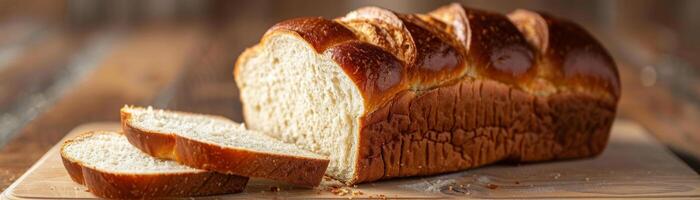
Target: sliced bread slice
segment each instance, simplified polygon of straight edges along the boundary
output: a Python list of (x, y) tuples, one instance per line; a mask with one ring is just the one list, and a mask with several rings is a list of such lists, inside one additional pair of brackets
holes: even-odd
[(155, 157), (171, 159), (192, 167), (249, 177), (257, 177), (271, 179), (306, 186), (317, 186), (325, 173), (329, 160), (322, 156), (300, 149), (294, 145), (285, 143), (262, 133), (248, 130), (242, 125), (223, 117), (153, 109), (150, 107), (146, 108), (125, 106), (121, 111), (122, 129), (129, 140), (134, 146)]
[(90, 192), (104, 198), (132, 198), (200, 196), (242, 192), (248, 180), (247, 177), (223, 174), (193, 168), (179, 164), (173, 161), (156, 159), (142, 152), (130, 144), (124, 136), (116, 132), (102, 131), (86, 133), (64, 143), (60, 151), (63, 163), (71, 178), (76, 182), (87, 186)]

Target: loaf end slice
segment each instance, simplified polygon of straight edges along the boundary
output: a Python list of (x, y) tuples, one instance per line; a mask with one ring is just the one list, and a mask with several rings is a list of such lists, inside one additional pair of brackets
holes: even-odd
[(156, 157), (174, 160), (180, 163), (196, 168), (249, 177), (257, 177), (275, 180), (306, 186), (318, 186), (328, 166), (329, 160), (324, 157), (298, 148), (261, 133), (247, 130), (242, 124), (238, 124), (223, 117), (153, 109), (127, 106), (121, 109), (122, 128), (130, 143), (143, 151)]
[[(273, 26), (263, 38), (260, 44), (248, 49), (238, 58), (234, 72), (242, 103), (242, 109), (247, 128), (268, 134), (285, 142), (293, 143), (306, 150), (326, 156), (331, 159), (326, 174), (349, 184), (355, 178), (358, 153), (358, 132), (360, 125), (357, 119), (362, 116), (366, 109), (364, 105), (365, 100), (358, 87), (377, 91), (394, 90), (396, 81), (401, 80), (400, 62), (392, 54), (383, 51), (380, 47), (362, 43), (351, 37), (338, 37), (353, 33), (341, 24), (332, 20), (317, 18), (301, 18), (285, 21)], [(342, 58), (343, 63), (364, 62), (365, 65), (349, 65), (345, 70), (333, 58), (341, 55), (348, 55)], [(376, 73), (385, 73), (393, 76), (379, 80)], [(404, 41), (387, 36), (384, 41)], [(363, 84), (355, 84), (353, 78), (361, 79)], [(364, 75), (372, 76), (363, 80)], [(375, 59), (365, 59), (367, 56)], [(376, 99), (385, 97), (380, 95)]]
[(107, 198), (132, 198), (201, 196), (242, 192), (249, 178), (239, 176), (222, 174), (191, 168), (177, 163), (173, 161), (156, 159), (142, 152), (130, 145), (125, 137), (119, 133), (106, 131), (98, 131), (87, 133), (65, 142), (61, 149), (61, 156), (65, 167), (73, 180), (88, 187), (89, 191), (100, 197)]

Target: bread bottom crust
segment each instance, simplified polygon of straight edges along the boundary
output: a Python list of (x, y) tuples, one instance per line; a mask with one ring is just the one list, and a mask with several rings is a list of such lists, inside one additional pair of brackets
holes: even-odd
[(63, 158), (63, 163), (69, 174), (72, 180), (86, 186), (92, 194), (104, 198), (112, 198), (125, 199), (152, 197), (177, 197), (200, 196), (235, 193), (242, 192), (247, 184), (248, 178), (239, 176), (222, 174), (207, 171), (188, 173), (139, 174), (118, 174), (100, 171), (87, 167), (83, 166), (79, 163)]
[(535, 96), (504, 84), (489, 80), (463, 80), (454, 84), (425, 91), (405, 91), (399, 94), (388, 104), (361, 118), (359, 148), (356, 178), (349, 183), (359, 183), (391, 178), (424, 175), (430, 175), (467, 169), (502, 161), (511, 162), (531, 162), (588, 157), (600, 154), (606, 146), (616, 110), (616, 103), (604, 101), (590, 95), (572, 92), (562, 92), (548, 96)]

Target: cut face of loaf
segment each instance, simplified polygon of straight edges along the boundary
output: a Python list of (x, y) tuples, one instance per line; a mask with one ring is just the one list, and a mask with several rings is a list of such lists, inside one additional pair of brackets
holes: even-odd
[(308, 186), (315, 186), (319, 184), (329, 161), (324, 157), (299, 148), (292, 144), (285, 143), (259, 132), (246, 130), (244, 126), (223, 117), (153, 109), (127, 106), (121, 109), (121, 115), (123, 131), (131, 144), (151, 155), (160, 158), (170, 159), (192, 167), (248, 177), (260, 177)]
[(88, 187), (89, 191), (100, 197), (109, 198), (177, 197), (211, 195), (240, 192), (243, 190), (249, 178), (222, 174), (192, 168), (179, 164), (173, 161), (156, 159), (142, 152), (131, 145), (123, 135), (115, 132), (100, 131), (87, 133), (65, 142), (61, 150), (61, 155), (65, 167), (73, 180)]
[(273, 137), (295, 144), (305, 149), (328, 157), (332, 161), (327, 171), (341, 180), (349, 180), (350, 176), (344, 177), (339, 175), (350, 175), (354, 170), (356, 153), (357, 133), (359, 126), (358, 119), (364, 111), (363, 98), (354, 84), (336, 64), (325, 55), (319, 55), (304, 41), (291, 34), (277, 34), (268, 41), (271, 45), (260, 46), (256, 51), (260, 53), (246, 62), (246, 65), (255, 66), (256, 69), (247, 70), (243, 67), (246, 79), (239, 79), (246, 103), (244, 109), (246, 120), (253, 123), (246, 125), (250, 129), (268, 133)]
[(461, 170), (505, 160), (523, 162), (585, 157), (599, 154), (605, 147), (620, 93), (618, 72), (612, 59), (603, 47), (589, 34), (576, 24), (544, 14), (521, 10), (507, 16), (463, 7), (458, 4), (450, 4), (427, 14), (402, 14), (375, 7), (362, 8), (334, 20), (319, 18), (301, 18), (284, 21), (270, 28), (257, 45), (248, 49), (238, 58), (234, 73), (240, 93), (247, 128), (265, 133), (331, 159), (327, 174), (348, 183), (357, 183), (397, 177), (428, 175)]

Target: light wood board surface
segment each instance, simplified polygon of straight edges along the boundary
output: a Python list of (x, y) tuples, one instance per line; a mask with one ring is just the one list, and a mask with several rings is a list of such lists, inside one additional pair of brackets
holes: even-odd
[[(354, 187), (345, 187), (332, 191), (333, 181), (325, 181), (319, 188), (311, 189), (295, 188), (291, 186), (259, 179), (252, 179), (244, 193), (221, 196), (214, 196), (208, 198), (278, 198), (282, 197), (315, 198), (435, 198), (530, 198), (534, 199), (549, 198), (675, 198), (700, 198), (700, 176), (655, 140), (638, 125), (630, 121), (618, 120), (613, 127), (611, 140), (605, 152), (596, 158), (555, 162), (517, 165), (502, 164), (479, 168), (456, 173), (427, 177), (408, 178), (364, 184)], [(1, 195), (2, 199), (72, 199), (95, 198), (84, 187), (71, 181), (61, 162), (60, 156), (57, 150), (60, 145), (56, 145)], [(88, 130), (119, 130), (118, 123), (93, 123), (80, 126), (69, 133), (66, 139)], [(280, 187), (280, 191), (271, 191), (272, 186)], [(341, 195), (340, 189), (350, 194)]]

